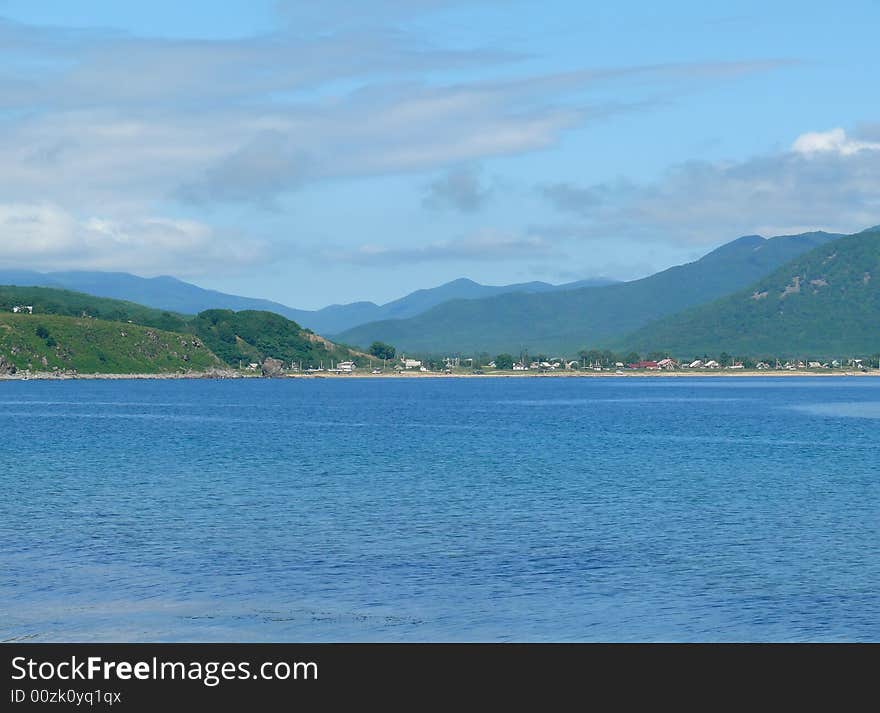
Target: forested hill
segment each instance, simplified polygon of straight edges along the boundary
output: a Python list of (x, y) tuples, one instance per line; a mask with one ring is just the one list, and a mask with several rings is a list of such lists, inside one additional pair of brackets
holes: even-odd
[(318, 337), (309, 331), (303, 330), (294, 322), (280, 315), (263, 311), (207, 310), (196, 316), (190, 326), (223, 361), (233, 366), (238, 366), (239, 362), (260, 362), (269, 356), (289, 363), (302, 363), (303, 367), (322, 364), (328, 367), (331, 360), (339, 361), (349, 359), (354, 356), (350, 350)]
[(653, 323), (620, 340), (619, 344), (635, 350), (667, 351), (680, 356), (726, 351), (732, 354), (759, 356), (763, 355), (833, 357), (880, 353), (880, 227), (829, 242), (791, 261), (767, 277), (732, 295)]

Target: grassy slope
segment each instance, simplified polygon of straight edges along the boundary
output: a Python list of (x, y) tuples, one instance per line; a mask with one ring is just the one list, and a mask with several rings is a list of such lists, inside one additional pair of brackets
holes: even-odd
[[(792, 261), (753, 285), (730, 296), (658, 321), (620, 340), (617, 346), (639, 350), (664, 350), (680, 356), (726, 351), (735, 354), (756, 356), (771, 355), (783, 357), (804, 356), (827, 357), (874, 354), (880, 351), (880, 231), (874, 229), (825, 244)], [(796, 281), (801, 286), (794, 292)]]
[(395, 345), (399, 351), (430, 353), (467, 352), (518, 353), (522, 347), (534, 352), (572, 353), (581, 348), (607, 346), (621, 336), (662, 317), (733, 292), (757, 280), (794, 257), (834, 237), (823, 232), (766, 240), (754, 235), (734, 241), (692, 263), (676, 267), (637, 281), (606, 286), (537, 294), (510, 294), (481, 300), (457, 300), (440, 305), (414, 318), (377, 322), (361, 326), (338, 335), (342, 342), (363, 346), (377, 340)]
[(32, 305), (35, 313), (77, 317), (85, 315), (102, 320), (124, 322), (131, 321), (136, 324), (154, 327), (168, 331), (182, 331), (186, 329), (188, 317), (183, 315), (155, 309), (130, 302), (94, 296), (82, 293), (52, 288), (30, 287), (0, 286), (0, 313), (9, 313), (15, 305)]
[(133, 324), (45, 314), (22, 314), (0, 313), (0, 354), (21, 370), (29, 368), (36, 371), (75, 370), (81, 373), (164, 373), (186, 371), (198, 371), (221, 366), (215, 355), (194, 335), (175, 333)]
[[(84, 373), (149, 373), (190, 369), (197, 370), (221, 365), (214, 354), (227, 365), (237, 367), (240, 361), (260, 363), (269, 356), (287, 362), (302, 362), (304, 366), (348, 359), (354, 355), (346, 348), (322, 342), (294, 322), (274, 313), (259, 311), (210, 310), (193, 317), (150, 308), (128, 302), (51, 288), (0, 286), (0, 311), (4, 340), (0, 342), (0, 352), (21, 369), (31, 362), (34, 369), (75, 369)], [(34, 306), (34, 315), (13, 315), (14, 305)], [(50, 332), (48, 340), (37, 336), (35, 330), (41, 324)], [(181, 345), (194, 342), (206, 345), (198, 350), (187, 350)], [(158, 335), (158, 341), (145, 332), (144, 327), (150, 328), (150, 335)]]

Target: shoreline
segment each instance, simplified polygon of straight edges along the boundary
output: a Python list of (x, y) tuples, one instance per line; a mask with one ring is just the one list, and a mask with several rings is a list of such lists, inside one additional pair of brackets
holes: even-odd
[(7, 381), (142, 380), (193, 380), (197, 379), (234, 380), (334, 379), (338, 380), (389, 379), (400, 380), (423, 379), (466, 379), (591, 378), (710, 378), (825, 377), (880, 377), (880, 368), (867, 371), (843, 370), (810, 371), (806, 370), (751, 370), (637, 371), (625, 372), (621, 374), (613, 372), (567, 371), (540, 373), (529, 373), (489, 372), (481, 374), (450, 374), (434, 372), (408, 372), (382, 374), (362, 373), (341, 374), (325, 373), (298, 374), (294, 373), (276, 377), (264, 377), (258, 374), (243, 374), (235, 371), (221, 372), (102, 374), (62, 374), (50, 372), (37, 372), (0, 375), (0, 382)]

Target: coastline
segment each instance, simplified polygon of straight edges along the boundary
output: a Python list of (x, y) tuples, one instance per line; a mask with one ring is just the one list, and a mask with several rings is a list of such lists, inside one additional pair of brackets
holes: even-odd
[(629, 371), (621, 374), (613, 372), (567, 371), (532, 373), (487, 372), (482, 374), (425, 372), (407, 372), (380, 374), (365, 373), (335, 374), (331, 373), (291, 374), (275, 377), (264, 377), (259, 374), (245, 374), (235, 371), (191, 372), (184, 373), (78, 374), (44, 372), (18, 373), (0, 375), (0, 381), (23, 381), (128, 380), (259, 379), (275, 380), (292, 379), (334, 379), (339, 380), (386, 379), (401, 380), (424, 379), (462, 379), (585, 378), (615, 379), (624, 378), (710, 378), (729, 377), (733, 378), (802, 377), (880, 377), (880, 369), (873, 369), (865, 372), (852, 370), (734, 370), (716, 370), (672, 371)]

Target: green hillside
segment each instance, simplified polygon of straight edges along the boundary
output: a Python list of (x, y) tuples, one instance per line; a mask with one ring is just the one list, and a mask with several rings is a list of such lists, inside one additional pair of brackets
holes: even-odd
[[(83, 373), (149, 373), (205, 369), (220, 366), (238, 367), (240, 363), (263, 362), (268, 356), (286, 362), (302, 362), (304, 367), (352, 358), (354, 354), (349, 350), (326, 341), (280, 315), (261, 311), (208, 310), (195, 316), (177, 314), (123, 301), (52, 288), (0, 286), (0, 355), (19, 369), (48, 370), (76, 370)], [(13, 309), (19, 306), (33, 307), (33, 314), (14, 314)]]
[(614, 285), (535, 294), (517, 293), (475, 300), (455, 300), (435, 307), (413, 318), (369, 323), (341, 333), (337, 338), (348, 344), (367, 345), (377, 340), (395, 345), (401, 351), (440, 354), (454, 352), (518, 353), (523, 348), (536, 352), (571, 354), (584, 347), (601, 347), (657, 319), (736, 291), (765, 276), (791, 259), (837, 236), (824, 233), (807, 234), (766, 239), (759, 236), (747, 236), (727, 244), (692, 263), (672, 268), (643, 279)]
[(286, 362), (301, 362), (304, 368), (311, 365), (318, 366), (322, 361), (326, 366), (330, 360), (345, 360), (352, 357), (351, 351), (325, 341), (300, 328), (298, 324), (275, 313), (259, 311), (208, 310), (197, 315), (190, 324), (192, 331), (205, 341), (206, 345), (226, 363), (236, 367), (241, 362), (260, 362), (268, 356)]
[(868, 231), (829, 242), (792, 261), (751, 286), (730, 296), (658, 321), (620, 340), (617, 344), (627, 349), (665, 351), (680, 356), (726, 351), (738, 355), (791, 357), (802, 356), (827, 357), (880, 353), (880, 227)]
[(49, 371), (58, 370), (63, 371), (74, 370), (80, 373), (163, 373), (187, 371), (201, 371), (222, 366), (216, 356), (195, 335), (168, 332), (163, 330), (127, 323), (45, 314), (16, 314), (0, 312), (0, 359), (18, 370)]
[(0, 286), (0, 313), (9, 313), (16, 305), (28, 305), (33, 307), (35, 313), (77, 317), (85, 316), (108, 321), (128, 322), (170, 331), (180, 331), (185, 329), (188, 318), (182, 315), (152, 308), (126, 301), (97, 297), (88, 294), (55, 288), (35, 287)]

